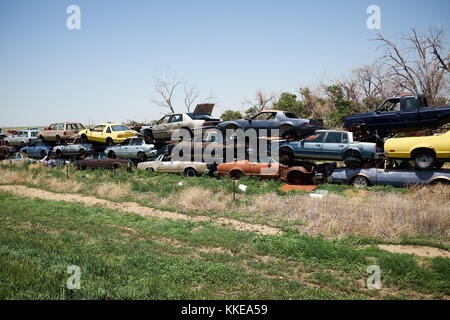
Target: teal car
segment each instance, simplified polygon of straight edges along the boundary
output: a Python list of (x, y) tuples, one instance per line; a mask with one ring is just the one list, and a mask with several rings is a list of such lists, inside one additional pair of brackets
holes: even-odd
[(313, 134), (309, 135), (298, 141), (282, 141), (279, 145), (279, 156), (282, 162), (289, 163), (296, 159), (331, 160), (344, 161), (347, 167), (352, 168), (359, 168), (364, 164), (384, 157), (384, 150), (378, 147), (376, 143), (360, 142), (354, 142), (352, 132), (325, 130), (318, 130)]

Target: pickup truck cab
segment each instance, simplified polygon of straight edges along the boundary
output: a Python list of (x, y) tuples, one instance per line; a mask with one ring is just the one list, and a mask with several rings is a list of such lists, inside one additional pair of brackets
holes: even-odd
[(381, 138), (393, 133), (414, 131), (426, 129), (434, 129), (450, 122), (450, 106), (434, 107), (429, 107), (426, 97), (422, 94), (407, 93), (392, 96), (385, 100), (375, 111), (348, 116), (344, 120), (344, 129), (359, 133), (356, 137), (361, 138), (367, 135), (378, 134)]

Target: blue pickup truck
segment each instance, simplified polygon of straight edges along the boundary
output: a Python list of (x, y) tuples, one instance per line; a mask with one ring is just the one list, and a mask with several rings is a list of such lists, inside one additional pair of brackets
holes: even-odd
[(345, 165), (350, 168), (358, 168), (362, 166), (366, 163), (374, 162), (376, 160), (384, 157), (384, 150), (374, 143), (362, 142), (353, 142), (353, 132), (348, 132), (329, 130), (317, 130), (312, 134), (298, 141), (281, 141), (278, 149), (280, 160), (285, 163), (290, 163), (295, 159), (335, 160), (344, 161)]
[(426, 129), (434, 129), (450, 122), (450, 106), (434, 107), (429, 107), (426, 97), (421, 94), (412, 94), (407, 93), (392, 96), (385, 100), (375, 111), (359, 114), (349, 116), (344, 119), (344, 128), (355, 133), (357, 140), (370, 136), (377, 135), (381, 137), (385, 137), (393, 133), (414, 131)]

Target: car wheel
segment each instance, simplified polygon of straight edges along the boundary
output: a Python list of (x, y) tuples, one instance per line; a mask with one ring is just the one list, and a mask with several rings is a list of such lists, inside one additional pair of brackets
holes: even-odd
[(417, 168), (422, 169), (428, 169), (432, 168), (435, 161), (435, 157), (431, 152), (427, 151), (420, 151), (415, 154), (414, 159)]
[(145, 171), (154, 172), (155, 172), (154, 168), (150, 167), (149, 167), (145, 169), (147, 170)]
[(88, 143), (88, 139), (86, 135), (84, 134), (82, 135), (81, 136), (81, 142), (84, 143)]
[(232, 179), (237, 179), (237, 180), (241, 178), (243, 174), (240, 170), (234, 170), (229, 173), (231, 174), (229, 174)]
[(45, 150), (41, 150), (40, 154), (41, 158), (45, 158), (45, 157), (47, 154)]
[(106, 144), (109, 146), (113, 146), (114, 145), (114, 141), (110, 138), (107, 138), (106, 140)]
[(138, 161), (140, 162), (144, 162), (146, 161), (146, 157), (144, 153), (143, 152), (139, 152), (138, 155)]
[(287, 177), (287, 183), (291, 185), (300, 185), (303, 183), (302, 174), (300, 171), (292, 171), (294, 172), (290, 172)]
[(22, 148), (26, 146), (26, 143), (23, 141), (20, 142), (20, 147), (22, 147)]
[(56, 144), (61, 144), (61, 139), (59, 135), (57, 135), (56, 138)]
[(352, 157), (348, 157), (344, 158), (344, 160), (345, 166), (351, 169), (356, 169), (361, 168), (362, 164), (362, 162), (360, 158)]
[(198, 175), (195, 169), (191, 168), (187, 168), (185, 171), (185, 176), (188, 177), (196, 177)]
[(108, 158), (112, 159), (116, 159), (117, 157), (114, 151), (110, 151), (108, 154)]
[(87, 157), (86, 156), (86, 151), (83, 149), (81, 149), (80, 152), (80, 156), (83, 158)]
[(44, 141), (44, 138), (41, 134), (39, 137), (40, 140)]
[(293, 162), (294, 156), (292, 152), (286, 151), (281, 151), (280, 154), (280, 162), (288, 164)]
[(358, 175), (352, 181), (352, 185), (356, 187), (366, 187), (370, 186), (370, 182), (369, 181), (366, 177)]

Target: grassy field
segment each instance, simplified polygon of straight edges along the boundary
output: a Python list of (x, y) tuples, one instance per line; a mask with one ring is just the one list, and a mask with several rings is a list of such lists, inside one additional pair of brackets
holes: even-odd
[[(377, 187), (357, 190), (346, 186), (322, 185), (329, 193), (324, 200), (313, 199), (303, 192), (285, 194), (278, 190), (282, 183), (245, 178), (239, 182), (248, 186), (247, 192), (237, 194), (237, 202), (233, 203), (231, 180), (206, 177), (188, 179), (178, 175), (98, 170), (79, 172), (71, 169), (67, 178), (65, 170), (43, 168), (37, 165), (0, 167), (0, 198), (2, 205), (0, 212), (0, 299), (307, 299), (448, 299), (450, 295), (450, 260), (447, 255), (450, 248), (450, 192), (447, 185), (432, 188), (400, 189)], [(438, 250), (441, 254), (434, 257), (390, 252), (379, 248), (380, 244), (391, 244)], [(371, 265), (379, 265), (382, 275), (382, 290), (370, 290), (366, 288), (367, 268)], [(67, 268), (70, 264), (81, 267), (81, 290), (70, 290), (66, 288)]]

